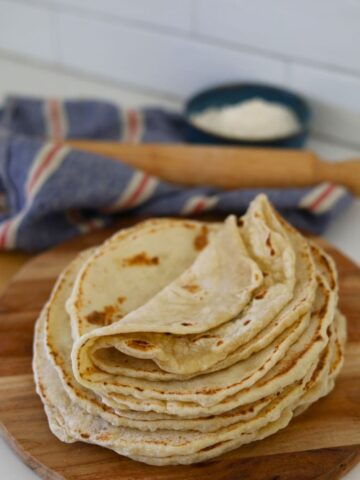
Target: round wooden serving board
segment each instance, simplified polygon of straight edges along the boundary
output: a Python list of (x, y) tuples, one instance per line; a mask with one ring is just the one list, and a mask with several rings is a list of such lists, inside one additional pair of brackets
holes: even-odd
[(12, 281), (0, 300), (0, 426), (3, 434), (24, 461), (42, 477), (50, 479), (95, 480), (123, 480), (220, 479), (275, 480), (338, 479), (358, 461), (360, 452), (360, 269), (348, 259), (329, 246), (325, 246), (337, 261), (340, 277), (340, 308), (347, 317), (349, 337), (345, 364), (334, 391), (292, 422), (287, 428), (264, 440), (238, 449), (208, 462), (188, 466), (154, 467), (135, 462), (103, 448), (80, 443), (64, 444), (51, 434), (40, 400), (35, 393), (31, 367), (33, 330), (34, 323), (40, 310), (47, 298), (58, 274), (79, 250), (103, 241), (111, 232), (108, 230), (78, 238), (30, 260)]

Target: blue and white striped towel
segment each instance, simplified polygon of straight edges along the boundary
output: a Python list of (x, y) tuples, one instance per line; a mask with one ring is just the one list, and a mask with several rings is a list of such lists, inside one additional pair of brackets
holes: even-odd
[(242, 214), (246, 209), (250, 200), (261, 191), (265, 192), (276, 208), (294, 225), (314, 233), (321, 233), (327, 225), (351, 200), (351, 196), (345, 188), (327, 183), (311, 188), (267, 189), (243, 189), (224, 191), (208, 187), (188, 188), (171, 185), (145, 173), (104, 157), (71, 149), (61, 143), (64, 138), (85, 138), (115, 140), (131, 142), (179, 142), (185, 140), (184, 123), (180, 115), (158, 109), (124, 110), (110, 103), (98, 101), (69, 101), (10, 98), (6, 102), (0, 118), (0, 248), (32, 251), (44, 249), (80, 233), (85, 233), (109, 224), (116, 214), (127, 213), (142, 216), (167, 216), (200, 214), (205, 211)]

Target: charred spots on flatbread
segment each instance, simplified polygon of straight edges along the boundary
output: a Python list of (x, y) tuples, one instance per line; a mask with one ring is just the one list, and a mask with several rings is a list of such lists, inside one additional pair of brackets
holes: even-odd
[(181, 288), (189, 292), (190, 293), (197, 293), (200, 289), (201, 287), (199, 285), (192, 283), (194, 284), (190, 284), (182, 285)]
[(272, 244), (271, 238), (271, 234), (269, 233), (266, 240), (266, 245), (269, 249), (270, 250), (270, 254), (271, 256), (275, 256), (276, 252)]
[(136, 339), (131, 339), (126, 342), (129, 347), (136, 350), (143, 351), (148, 351), (153, 349), (154, 347), (152, 344), (145, 340), (141, 339), (138, 339), (134, 338)]
[(159, 265), (160, 261), (159, 257), (157, 256), (152, 256), (148, 255), (145, 251), (142, 251), (130, 257), (122, 259), (122, 265), (128, 267), (130, 267), (135, 266), (133, 267), (142, 266), (154, 266)]
[(209, 230), (207, 226), (206, 225), (202, 225), (199, 233), (194, 239), (193, 243), (195, 250), (200, 251), (204, 249), (207, 246), (208, 242), (208, 236)]
[(110, 325), (115, 318), (119, 319), (119, 313), (116, 307), (112, 305), (109, 305), (104, 307), (101, 311), (95, 311), (91, 312), (85, 317), (87, 322), (92, 325), (105, 326)]

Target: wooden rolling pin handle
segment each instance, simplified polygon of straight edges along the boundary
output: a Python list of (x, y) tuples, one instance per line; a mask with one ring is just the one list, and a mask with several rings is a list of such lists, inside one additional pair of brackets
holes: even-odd
[(207, 185), (225, 189), (243, 188), (300, 187), (313, 185), (322, 181), (331, 181), (349, 187), (356, 195), (360, 195), (360, 161), (356, 160), (334, 164), (320, 160), (310, 151), (207, 146), (172, 145), (146, 144), (138, 145), (82, 140), (73, 140), (66, 142), (73, 147), (113, 158), (169, 182), (191, 186)]
[(360, 196), (360, 160), (356, 159), (338, 162), (336, 163), (325, 162), (317, 159), (314, 164), (314, 175), (317, 182), (326, 180), (345, 186), (356, 196)]

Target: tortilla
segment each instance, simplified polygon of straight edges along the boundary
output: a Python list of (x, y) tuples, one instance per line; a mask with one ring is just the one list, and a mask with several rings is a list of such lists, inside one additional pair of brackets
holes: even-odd
[(242, 218), (228, 217), (223, 224), (208, 224), (193, 221), (165, 219), (148, 221), (118, 233), (99, 247), (82, 252), (61, 274), (36, 324), (33, 367), (37, 390), (43, 402), (51, 430), (63, 442), (84, 441), (109, 448), (122, 455), (154, 465), (186, 464), (202, 461), (244, 444), (264, 438), (285, 427), (294, 415), (298, 415), (331, 390), (342, 365), (346, 338), (346, 321), (337, 309), (338, 291), (336, 267), (332, 259), (315, 244), (306, 239), (284, 221), (272, 208), (265, 196), (259, 195)]
[[(304, 395), (311, 384), (311, 379), (314, 374), (314, 370), (308, 371), (307, 376), (302, 382), (298, 382), (282, 393), (270, 406), (266, 408), (254, 419), (247, 422), (243, 422), (218, 430), (213, 433), (198, 433), (190, 431), (186, 433), (175, 432), (170, 430), (163, 430), (155, 432), (139, 432), (139, 430), (112, 426), (98, 417), (88, 414), (76, 404), (70, 400), (63, 389), (55, 370), (46, 355), (44, 333), (44, 316), (37, 323), (34, 348), (34, 368), (37, 390), (46, 406), (46, 410), (52, 430), (55, 434), (60, 436), (61, 440), (70, 442), (80, 440), (101, 445), (114, 450), (121, 454), (153, 464), (189, 463), (195, 461), (201, 461), (219, 453), (219, 446), (222, 445), (221, 452), (252, 441), (263, 438), (283, 427), (289, 422), (293, 414), (292, 406)], [(344, 337), (338, 337), (343, 349)], [(317, 368), (323, 368), (321, 361)], [(334, 359), (334, 354), (326, 357)]]

